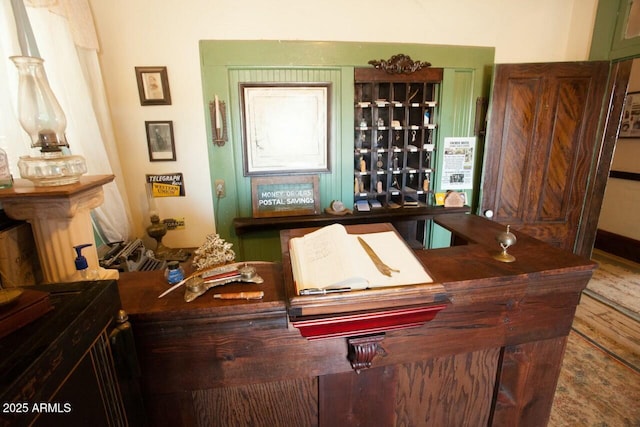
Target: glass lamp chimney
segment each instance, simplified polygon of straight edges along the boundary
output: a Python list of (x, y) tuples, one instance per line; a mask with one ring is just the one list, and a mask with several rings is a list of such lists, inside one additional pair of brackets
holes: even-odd
[(19, 120), (24, 130), (31, 136), (31, 148), (39, 148), (44, 157), (60, 155), (61, 147), (68, 147), (65, 134), (66, 126), (66, 117), (48, 82), (41, 58), (25, 56), (14, 56), (10, 58), (17, 67), (19, 74), (18, 104)]

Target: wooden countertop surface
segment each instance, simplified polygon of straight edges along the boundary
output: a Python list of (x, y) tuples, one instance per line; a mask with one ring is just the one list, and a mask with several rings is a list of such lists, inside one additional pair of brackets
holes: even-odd
[[(494, 237), (506, 227), (475, 215), (461, 214), (449, 214), (435, 217), (436, 222), (467, 241), (467, 245), (416, 251), (417, 256), (427, 268), (435, 282), (443, 285), (447, 295), (454, 304), (471, 303), (481, 297), (474, 296), (485, 291), (483, 298), (500, 294), (502, 288), (516, 281), (525, 283), (536, 282), (528, 279), (541, 275), (561, 277), (566, 274), (590, 276), (596, 264), (588, 259), (580, 257), (513, 230), (518, 242), (508, 251), (517, 258), (515, 262), (505, 263), (493, 259), (493, 255), (501, 250)], [(190, 303), (184, 302), (184, 289), (178, 289), (160, 299), (156, 298), (168, 288), (162, 271), (121, 273), (119, 281), (120, 294), (123, 307), (133, 319), (149, 321), (169, 321), (205, 318), (215, 320), (286, 316), (287, 308), (287, 298), (284, 285), (282, 265), (271, 263), (255, 264), (258, 273), (266, 280), (261, 285), (236, 283), (225, 285), (217, 290), (211, 289)], [(254, 301), (213, 299), (213, 293), (227, 292), (254, 291), (263, 290), (265, 294), (262, 300)], [(560, 279), (555, 285), (560, 291), (565, 285)], [(523, 289), (522, 293), (533, 291)]]
[(74, 195), (106, 184), (114, 180), (114, 175), (87, 175), (79, 178), (79, 182), (67, 185), (51, 186), (35, 186), (31, 181), (24, 179), (15, 179), (13, 187), (5, 189), (0, 189), (0, 200), (5, 199), (25, 198), (48, 197), (70, 197)]
[[(164, 278), (164, 270), (145, 272), (133, 272), (121, 273), (118, 282), (123, 308), (130, 317), (140, 320), (151, 321), (182, 320), (195, 319), (206, 317), (210, 319), (249, 316), (263, 316), (268, 313), (284, 315), (286, 313), (284, 291), (282, 284), (282, 266), (278, 263), (254, 263), (247, 263), (256, 267), (257, 272), (264, 280), (264, 284), (246, 283), (232, 283), (216, 288), (211, 289), (191, 302), (185, 302), (184, 297), (184, 287), (179, 288), (160, 299), (157, 297), (170, 287)], [(213, 298), (214, 293), (250, 291), (260, 291), (264, 291), (264, 296), (262, 300), (221, 300)], [(191, 269), (186, 264), (187, 275)]]
[(504, 280), (514, 276), (538, 274), (566, 273), (580, 271), (590, 274), (597, 264), (592, 261), (562, 249), (556, 248), (546, 243), (513, 229), (510, 230), (517, 238), (517, 243), (508, 249), (508, 253), (516, 257), (516, 262), (506, 263), (495, 260), (493, 256), (502, 250), (496, 240), (497, 234), (506, 230), (505, 226), (475, 215), (454, 214), (433, 217), (436, 223), (454, 233), (469, 244), (444, 248), (418, 251), (419, 257), (436, 279), (442, 283), (475, 280)]

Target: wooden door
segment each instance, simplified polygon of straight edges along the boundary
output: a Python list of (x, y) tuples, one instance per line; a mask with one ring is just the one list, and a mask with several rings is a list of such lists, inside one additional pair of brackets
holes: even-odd
[(579, 226), (599, 159), (602, 138), (598, 136), (600, 118), (607, 87), (609, 62), (593, 62), (532, 64), (505, 64), (496, 66), (492, 106), (489, 122), (482, 189), (482, 213), (496, 221), (505, 224), (559, 247), (574, 251), (579, 235)]

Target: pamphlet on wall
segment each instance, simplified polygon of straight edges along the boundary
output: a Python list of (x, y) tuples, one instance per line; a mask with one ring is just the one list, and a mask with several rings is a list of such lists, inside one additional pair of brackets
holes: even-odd
[(444, 148), (443, 163), (441, 181), (441, 188), (445, 190), (461, 190), (473, 188), (473, 181), (475, 158), (476, 137), (446, 137), (444, 140)]
[(433, 283), (433, 281), (413, 252), (395, 231), (360, 234), (348, 234), (346, 228), (339, 224), (332, 224), (311, 233), (290, 240), (290, 250), (293, 275), (297, 293), (301, 295), (337, 291), (361, 290), (361, 289)]

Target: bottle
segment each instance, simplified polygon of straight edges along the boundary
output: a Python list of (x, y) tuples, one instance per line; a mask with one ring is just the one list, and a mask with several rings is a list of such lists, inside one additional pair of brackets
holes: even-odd
[(10, 170), (8, 161), (8, 157), (6, 151), (0, 147), (0, 188), (11, 188), (13, 184), (13, 179)]
[(184, 279), (184, 269), (180, 266), (178, 261), (169, 261), (165, 270), (164, 276), (168, 284), (172, 285), (176, 284)]
[(429, 110), (425, 110), (424, 115), (424, 126), (426, 126), (430, 124), (430, 112)]
[(82, 254), (82, 250), (86, 247), (92, 246), (92, 244), (88, 243), (85, 244), (74, 246), (76, 253), (75, 263), (75, 267), (78, 272), (79, 280), (95, 280), (97, 277), (97, 272), (94, 270), (89, 270), (88, 265), (87, 259)]

